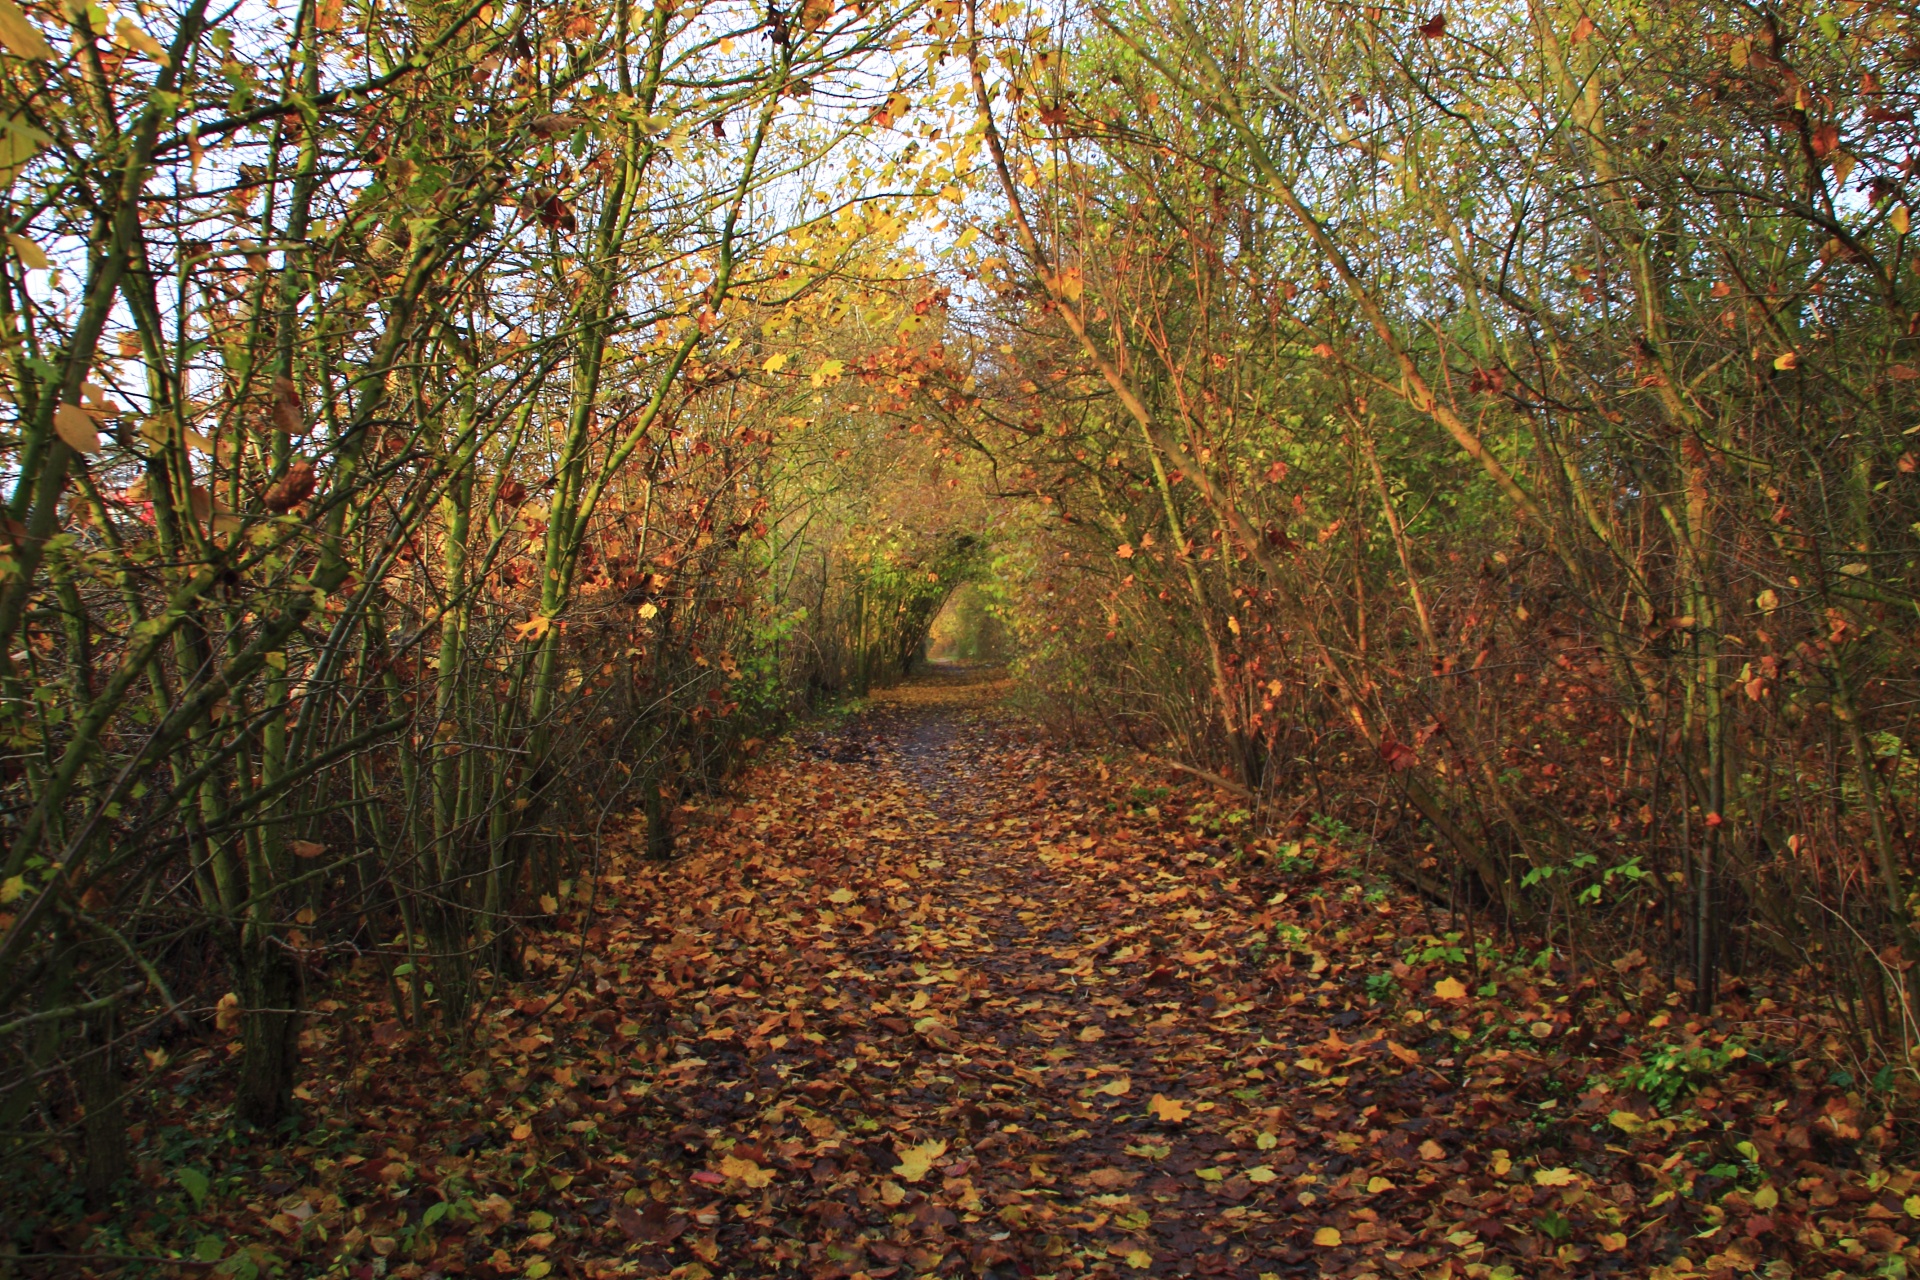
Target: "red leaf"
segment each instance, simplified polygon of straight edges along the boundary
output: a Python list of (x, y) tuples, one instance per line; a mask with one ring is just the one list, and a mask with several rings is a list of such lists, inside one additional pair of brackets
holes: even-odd
[(1412, 768), (1417, 762), (1417, 755), (1411, 747), (1392, 738), (1385, 738), (1380, 744), (1379, 753), (1389, 769), (1395, 772), (1405, 771)]
[(1444, 35), (1446, 23), (1444, 12), (1434, 14), (1425, 24), (1418, 28), (1419, 34), (1425, 39), (1438, 39)]

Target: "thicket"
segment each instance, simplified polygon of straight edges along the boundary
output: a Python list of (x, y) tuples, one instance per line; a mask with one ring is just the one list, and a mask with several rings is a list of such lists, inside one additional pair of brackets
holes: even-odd
[(1142, 748), (1215, 773), (1279, 823), (1342, 822), (1436, 895), (1589, 966), (1642, 948), (1704, 1010), (1728, 974), (1794, 975), (1834, 998), (1856, 1053), (1914, 1084), (1915, 838), (1920, 766), (1914, 757), (1919, 286), (1912, 234), (1917, 72), (1910, 5), (1513, 3), (1420, 11), (1360, 3), (1086, 5), (1055, 28), (978, 26), (974, 83), (1004, 214), (972, 251), (996, 425), (968, 426), (1004, 480), (1049, 504), (1024, 558), (1026, 671), (1076, 723), (1118, 724)]
[(8, 247), (0, 267), (5, 559), (0, 559), (0, 807), (0, 1165), (78, 1165), (97, 1200), (127, 1167), (127, 1119), (150, 1072), (211, 1036), (241, 1041), (235, 1116), (265, 1130), (294, 1123), (300, 1030), (321, 992), (360, 992), (409, 1025), (459, 1045), (478, 1002), (518, 971), (521, 930), (591, 884), (604, 825), (637, 817), (650, 853), (669, 856), (685, 799), (715, 784), (807, 698), (898, 676), (975, 545), (965, 510), (925, 535), (902, 524), (886, 487), (925, 478), (875, 455), (881, 412), (939, 360), (943, 299), (899, 241), (909, 209), (952, 206), (966, 145), (928, 123), (899, 157), (908, 92), (929, 78), (952, 22), (887, 3), (766, 10), (744, 4), (472, 4), (104, 7), (0, 2), (0, 151)]

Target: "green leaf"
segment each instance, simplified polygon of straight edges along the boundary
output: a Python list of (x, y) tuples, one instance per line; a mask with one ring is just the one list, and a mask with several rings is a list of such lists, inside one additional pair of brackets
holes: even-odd
[(226, 1243), (224, 1238), (216, 1236), (202, 1236), (195, 1245), (192, 1255), (200, 1262), (216, 1262), (224, 1255)]
[(199, 1170), (191, 1167), (182, 1167), (174, 1171), (174, 1178), (190, 1197), (196, 1208), (203, 1206), (208, 1196), (211, 1184), (207, 1175)]
[(448, 1215), (451, 1206), (445, 1201), (440, 1201), (429, 1206), (422, 1215), (420, 1225), (424, 1228), (430, 1228)]

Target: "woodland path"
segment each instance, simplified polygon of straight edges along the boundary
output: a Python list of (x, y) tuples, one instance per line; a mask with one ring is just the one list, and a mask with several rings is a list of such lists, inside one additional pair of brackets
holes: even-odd
[[(995, 711), (992, 672), (944, 671), (876, 696), (862, 714), (754, 777), (723, 827), (687, 836), (711, 847), (660, 876), (661, 899), (684, 904), (671, 941), (655, 949), (663, 1071), (641, 1105), (671, 1120), (653, 1196), (617, 1215), (635, 1245), (658, 1244), (662, 1268), (691, 1256), (715, 1274), (755, 1275), (780, 1263), (811, 1276), (1123, 1274), (1248, 1276), (1309, 1273), (1390, 1243), (1360, 1205), (1327, 1207), (1360, 1195), (1342, 1176), (1355, 1162), (1336, 1150), (1300, 1162), (1301, 1134), (1351, 1111), (1323, 1103), (1349, 1081), (1287, 1070), (1302, 1051), (1264, 1044), (1261, 1007), (1277, 993), (1247, 963), (1274, 914), (1198, 837), (1116, 818), (1126, 799), (1098, 764), (1023, 741), (1018, 724)], [(1419, 1121), (1388, 1145), (1418, 1166)], [(1357, 1012), (1331, 1017), (1335, 1061)]]
[(1621, 1087), (1630, 1035), (1664, 1029), (1708, 1054), (1736, 1024), (1668, 1026), (1677, 996), (1630, 985), (1645, 967), (1634, 955), (1572, 980), (1504, 960), (1478, 989), (1430, 910), (1307, 832), (1244, 858), (1214, 841), (1222, 797), (1198, 783), (1058, 747), (1006, 709), (993, 672), (945, 671), (873, 697), (858, 715), (774, 747), (725, 800), (687, 811), (673, 861), (648, 861), (640, 823), (612, 831), (591, 884), (563, 885), (524, 950), (519, 980), (488, 1003), (470, 1048), (412, 1030), (361, 991), (361, 1018), (317, 1021), (306, 1040), (308, 1134), (258, 1149), (205, 1129), (224, 1112), (198, 1096), (227, 1045), (169, 1063), (158, 1124), (178, 1154), (141, 1168), (160, 1204), (182, 1208), (180, 1161), (194, 1162), (200, 1212), (169, 1227), (164, 1213), (45, 1239), (46, 1255), (111, 1246), (149, 1252), (180, 1229), (287, 1273), (371, 1280), (800, 1277), (1339, 1276), (1367, 1280), (1787, 1274), (1772, 1266), (1790, 1248), (1831, 1276), (1907, 1247), (1897, 1227), (1920, 1214), (1920, 1176), (1859, 1167), (1859, 1105), (1755, 1054), (1718, 1051), (1712, 1075), (1665, 1075), (1669, 1117)]

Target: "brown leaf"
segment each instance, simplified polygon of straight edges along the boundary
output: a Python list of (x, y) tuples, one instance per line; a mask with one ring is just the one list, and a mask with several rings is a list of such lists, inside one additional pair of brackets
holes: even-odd
[(285, 513), (306, 500), (315, 491), (317, 476), (313, 464), (303, 459), (295, 459), (289, 465), (287, 472), (267, 489), (263, 497), (264, 505), (272, 512)]

